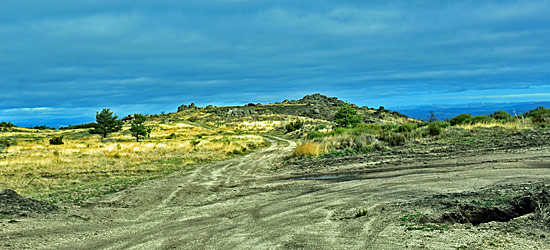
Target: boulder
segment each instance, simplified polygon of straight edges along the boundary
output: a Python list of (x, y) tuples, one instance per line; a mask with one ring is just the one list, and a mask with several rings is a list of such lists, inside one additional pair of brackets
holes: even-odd
[(128, 115), (124, 117), (121, 119), (123, 122), (130, 122), (135, 118), (134, 115)]

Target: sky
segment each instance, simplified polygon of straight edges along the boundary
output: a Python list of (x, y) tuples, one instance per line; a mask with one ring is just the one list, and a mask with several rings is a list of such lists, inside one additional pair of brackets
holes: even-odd
[(240, 105), (248, 103), (271, 103), (288, 99), (298, 99), (308, 94), (320, 93), (364, 106), (394, 108), (407, 106), (475, 103), (480, 102), (525, 102), (550, 100), (550, 1), (467, 0), (409, 1), (284, 1), (240, 0), (132, 1), (93, 0), (65, 1), (21, 0), (23, 1), (0, 1), (0, 119), (23, 125), (67, 125), (93, 121), (97, 111), (108, 107), (121, 117), (133, 113), (175, 112), (179, 105), (193, 102), (200, 106), (213, 105)]

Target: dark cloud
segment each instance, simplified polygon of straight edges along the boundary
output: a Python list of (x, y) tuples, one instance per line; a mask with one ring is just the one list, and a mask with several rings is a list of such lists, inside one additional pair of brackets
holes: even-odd
[[(550, 41), (550, 3), (545, 1), (339, 1), (328, 3), (313, 1), (249, 1), (245, 0), (157, 1), (36, 1), (3, 1), (0, 7), (0, 120), (52, 120), (60, 115), (47, 109), (62, 110), (65, 118), (80, 117), (83, 109), (89, 114), (103, 107), (111, 107), (123, 114), (135, 112), (157, 113), (163, 110), (172, 111), (181, 103), (214, 104), (241, 104), (249, 102), (272, 102), (318, 92), (343, 98), (361, 105), (378, 106), (449, 103), (462, 102), (478, 98), (496, 98), (505, 101), (517, 101), (529, 98), (540, 100), (547, 98), (550, 50), (547, 45)], [(10, 110), (19, 110), (21, 115), (15, 117)]]

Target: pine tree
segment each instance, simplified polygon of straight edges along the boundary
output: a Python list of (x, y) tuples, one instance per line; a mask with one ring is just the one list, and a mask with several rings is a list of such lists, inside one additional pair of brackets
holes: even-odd
[(147, 117), (141, 114), (137, 113), (135, 115), (134, 113), (134, 118), (132, 121), (130, 131), (132, 132), (132, 136), (136, 137), (136, 141), (139, 142), (140, 137), (147, 137), (150, 133), (152, 129), (149, 127), (144, 125), (146, 118)]
[(105, 138), (106, 138), (108, 133), (117, 132), (121, 130), (122, 128), (123, 122), (119, 120), (117, 120), (118, 116), (114, 115), (113, 114), (107, 107), (100, 112), (96, 112), (96, 121), (95, 128), (90, 130), (89, 129), (89, 133), (94, 134), (100, 134)]
[(361, 116), (357, 114), (357, 112), (351, 105), (347, 104), (345, 106), (339, 109), (335, 116), (335, 123), (336, 121), (338, 127), (352, 127), (356, 125), (361, 122)]

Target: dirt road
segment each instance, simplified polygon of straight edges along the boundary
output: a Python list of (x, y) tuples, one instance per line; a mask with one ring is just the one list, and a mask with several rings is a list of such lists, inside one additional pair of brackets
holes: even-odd
[[(501, 229), (500, 224), (513, 222), (491, 222), (473, 226), (469, 224), (455, 224), (440, 230), (407, 230), (403, 219), (406, 215), (436, 213), (435, 208), (407, 205), (412, 202), (444, 194), (474, 192), (498, 185), (515, 185), (550, 181), (550, 149), (546, 147), (460, 157), (451, 156), (441, 160), (412, 158), (408, 160), (330, 165), (318, 170), (303, 169), (281, 165), (281, 158), (288, 155), (296, 145), (293, 141), (272, 137), (265, 137), (272, 142), (270, 147), (242, 157), (198, 167), (189, 172), (175, 174), (166, 178), (149, 181), (123, 191), (88, 201), (88, 207), (67, 207), (55, 213), (36, 218), (22, 218), (13, 223), (0, 224), (0, 248), (16, 249), (227, 249), (420, 249), (494, 248), (548, 249), (550, 235), (526, 234), (520, 229), (508, 232)], [(356, 216), (359, 209), (369, 211), (363, 216)]]

